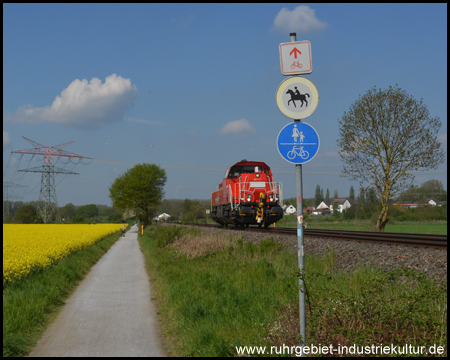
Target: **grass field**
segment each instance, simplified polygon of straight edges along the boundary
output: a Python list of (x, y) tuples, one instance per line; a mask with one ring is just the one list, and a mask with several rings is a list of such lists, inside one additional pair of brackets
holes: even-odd
[[(423, 221), (425, 222), (408, 221), (400, 222), (392, 221), (388, 223), (385, 230), (387, 232), (407, 233), (430, 234), (434, 234), (447, 235), (447, 221)], [(327, 218), (323, 219), (315, 218), (309, 218), (305, 220), (308, 229), (322, 229), (341, 230), (364, 231), (374, 231), (374, 226), (369, 220), (335, 221)], [(284, 215), (283, 219), (275, 225), (279, 227), (296, 227), (296, 215)], [(213, 220), (207, 219), (206, 223), (216, 224)]]
[[(244, 346), (274, 347), (297, 349), (299, 344), (298, 305), (298, 276), (304, 276), (306, 287), (307, 344), (334, 344), (367, 346), (385, 344), (423, 346), (436, 344), (446, 349), (441, 356), (447, 355), (447, 283), (438, 285), (420, 273), (405, 269), (386, 272), (372, 268), (360, 268), (351, 274), (332, 271), (337, 256), (332, 252), (322, 257), (306, 257), (306, 274), (298, 274), (297, 256), (269, 238), (258, 245), (244, 241), (236, 235), (226, 236), (222, 234), (206, 235), (201, 231), (181, 227), (151, 226), (139, 238), (155, 293), (164, 336), (172, 356), (238, 356)], [(287, 355), (281, 351), (269, 355)], [(251, 353), (248, 348), (243, 354)]]
[[(415, 222), (412, 221), (398, 222), (394, 222), (388, 223), (385, 229), (385, 232), (407, 233), (430, 234), (434, 234), (447, 235), (447, 221), (441, 221)], [(347, 222), (341, 221), (331, 221), (309, 218), (305, 220), (308, 229), (321, 229), (342, 230), (365, 231), (373, 231), (373, 224), (371, 224), (369, 220), (356, 220)], [(281, 221), (277, 223), (277, 226), (290, 227), (296, 227), (296, 215), (286, 215)]]

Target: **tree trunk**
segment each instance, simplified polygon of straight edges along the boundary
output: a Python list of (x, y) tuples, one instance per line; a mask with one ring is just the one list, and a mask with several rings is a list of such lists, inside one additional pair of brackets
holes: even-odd
[(388, 221), (389, 221), (388, 216), (388, 204), (386, 203), (382, 203), (382, 208), (377, 220), (376, 231), (383, 232)]

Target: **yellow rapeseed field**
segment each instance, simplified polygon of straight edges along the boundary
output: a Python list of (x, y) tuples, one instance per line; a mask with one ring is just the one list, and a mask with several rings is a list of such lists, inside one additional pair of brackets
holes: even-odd
[(55, 261), (84, 248), (90, 246), (105, 236), (120, 230), (121, 224), (34, 224), (3, 224), (3, 280), (4, 284), (9, 282), (13, 279), (19, 279), (27, 275), (34, 269), (39, 269), (44, 268), (50, 265)]

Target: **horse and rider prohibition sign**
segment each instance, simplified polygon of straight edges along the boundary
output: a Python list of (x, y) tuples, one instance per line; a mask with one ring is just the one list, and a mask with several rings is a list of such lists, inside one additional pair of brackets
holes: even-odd
[(292, 119), (303, 119), (311, 115), (317, 107), (319, 99), (318, 91), (315, 85), (309, 80), (300, 76), (292, 76), (283, 81), (279, 86), (276, 93), (276, 102), (279, 109), (284, 115)]
[(294, 164), (302, 164), (311, 160), (317, 153), (319, 148), (320, 142), (319, 136), (315, 129), (309, 124), (302, 122), (294, 122), (286, 125), (280, 132), (277, 139), (277, 145), (280, 155), (287, 161)]

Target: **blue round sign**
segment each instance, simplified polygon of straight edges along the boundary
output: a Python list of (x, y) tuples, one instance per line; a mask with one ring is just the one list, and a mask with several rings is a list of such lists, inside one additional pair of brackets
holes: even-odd
[(317, 153), (319, 148), (320, 142), (318, 134), (312, 126), (303, 122), (294, 122), (288, 124), (284, 127), (283, 127), (278, 135), (277, 142), (278, 151), (283, 158), (287, 161), (294, 164), (302, 164), (311, 160)]

